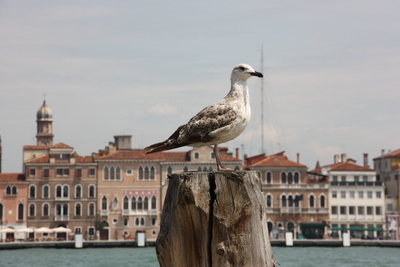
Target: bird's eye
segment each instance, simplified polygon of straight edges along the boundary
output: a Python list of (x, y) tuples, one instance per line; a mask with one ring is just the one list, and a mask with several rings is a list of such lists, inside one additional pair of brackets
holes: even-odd
[(245, 67), (240, 67), (240, 70), (244, 71), (245, 69)]

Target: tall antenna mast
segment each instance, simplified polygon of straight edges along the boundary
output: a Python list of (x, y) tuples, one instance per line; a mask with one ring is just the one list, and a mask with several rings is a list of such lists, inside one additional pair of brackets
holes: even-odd
[[(264, 79), (263, 77), (260, 79), (261, 83), (261, 153), (265, 153), (264, 142)], [(260, 70), (264, 75), (263, 67), (264, 63), (263, 54), (263, 45), (262, 43), (261, 50), (261, 54)]]

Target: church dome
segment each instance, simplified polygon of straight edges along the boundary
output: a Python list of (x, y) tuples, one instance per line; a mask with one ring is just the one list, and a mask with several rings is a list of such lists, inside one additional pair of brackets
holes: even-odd
[(42, 105), (37, 112), (37, 120), (52, 120), (53, 114), (51, 108), (47, 106), (45, 100)]

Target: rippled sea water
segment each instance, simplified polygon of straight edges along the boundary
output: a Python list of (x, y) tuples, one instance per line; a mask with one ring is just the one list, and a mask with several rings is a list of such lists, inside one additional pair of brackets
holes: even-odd
[[(81, 267), (115, 267), (119, 266), (140, 267), (152, 267), (159, 266), (154, 247), (146, 248), (96, 248), (74, 249), (43, 249), (39, 248), (12, 250), (0, 250), (0, 267), (24, 267), (28, 266), (37, 267), (62, 267), (66, 266)], [(280, 263), (280, 267), (358, 267), (396, 267), (400, 266), (400, 248), (362, 247), (352, 247), (348, 248), (340, 247), (335, 248), (319, 247), (273, 247), (273, 253), (276, 260)]]

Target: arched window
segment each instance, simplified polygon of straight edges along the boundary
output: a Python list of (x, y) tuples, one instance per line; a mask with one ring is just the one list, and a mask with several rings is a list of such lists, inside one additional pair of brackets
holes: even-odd
[(266, 199), (266, 206), (268, 207), (272, 207), (272, 199), (271, 195), (268, 195)]
[(64, 204), (63, 207), (63, 215), (68, 216), (69, 212), (69, 208), (68, 204)]
[(141, 225), (144, 226), (145, 225), (145, 221), (144, 218), (141, 218)]
[(152, 225), (155, 226), (156, 224), (156, 217), (153, 217), (151, 220)]
[(286, 174), (287, 173), (283, 172), (281, 174), (281, 182), (282, 184), (286, 184), (287, 180), (286, 182)]
[(281, 207), (286, 207), (287, 205), (286, 197), (284, 194), (281, 198)]
[(95, 205), (92, 203), (89, 204), (88, 215), (90, 216), (94, 216), (95, 214)]
[(29, 190), (29, 198), (35, 198), (36, 196), (36, 187), (34, 185), (30, 185)]
[(69, 198), (69, 189), (68, 185), (64, 185), (63, 188), (63, 197), (65, 198)]
[(145, 180), (149, 180), (149, 168), (146, 166), (144, 170), (144, 178)]
[(56, 196), (57, 198), (61, 198), (62, 196), (62, 186), (61, 185), (57, 185), (56, 188)]
[(128, 210), (129, 208), (129, 201), (127, 196), (125, 196), (123, 200), (123, 210)]
[(288, 196), (288, 207), (293, 207), (293, 196), (289, 195), (291, 196)]
[(111, 166), (110, 169), (110, 180), (114, 180), (115, 178), (115, 171), (114, 166)]
[(77, 198), (81, 198), (82, 196), (82, 186), (80, 185), (76, 185), (75, 190), (75, 197)]
[(140, 222), (139, 218), (136, 218), (135, 221), (135, 225), (138, 226), (139, 226)]
[(121, 168), (118, 166), (117, 165), (116, 172), (116, 180), (121, 180)]
[(322, 195), (320, 197), (320, 206), (321, 208), (325, 208), (325, 197), (326, 196)]
[(184, 172), (188, 172), (188, 167), (186, 165), (183, 169)]
[(12, 188), (12, 193), (13, 195), (17, 195), (17, 188), (18, 187), (14, 186)]
[(149, 201), (147, 196), (145, 197), (144, 198), (144, 210), (148, 210), (149, 205)]
[(299, 173), (297, 172), (295, 172), (294, 177), (294, 182), (295, 184), (299, 184), (300, 180)]
[(42, 214), (44, 217), (48, 217), (49, 215), (49, 206), (46, 202), (45, 204), (43, 204), (42, 210)]
[(157, 199), (154, 195), (151, 200), (151, 209), (154, 210), (157, 208)]
[[(171, 175), (173, 171), (171, 166), (168, 166), (167, 171), (168, 175)], [(198, 167), (200, 168), (202, 167)], [(202, 169), (200, 169), (200, 170), (201, 170)]]
[(93, 185), (89, 185), (89, 198), (94, 198), (95, 196), (95, 186)]
[(50, 189), (49, 185), (44, 185), (43, 188), (43, 198), (50, 198)]
[(24, 220), (24, 206), (21, 202), (18, 206), (18, 220), (20, 221)]
[(12, 190), (11, 186), (7, 186), (6, 189), (6, 195), (11, 195), (12, 194)]
[(3, 206), (0, 202), (0, 221), (2, 221), (4, 216), (3, 215)]
[(314, 204), (315, 206), (314, 201), (314, 197), (315, 196), (311, 195), (309, 197), (309, 206), (310, 208), (314, 208)]
[(132, 210), (136, 210), (137, 206), (136, 205), (136, 198), (134, 197), (132, 197), (131, 202), (131, 208)]
[(124, 220), (124, 226), (128, 226), (129, 219), (125, 217)]
[(103, 196), (102, 201), (102, 210), (108, 210), (108, 202), (106, 196)]
[(267, 184), (271, 184), (272, 182), (272, 173), (271, 172), (267, 172), (266, 175), (266, 182)]
[(143, 168), (141, 165), (138, 170), (139, 174), (138, 177), (139, 175), (139, 180), (143, 180)]
[(150, 172), (150, 178), (151, 180), (155, 180), (155, 168), (152, 166), (151, 165)]
[(104, 169), (104, 180), (109, 180), (109, 170), (108, 166), (105, 166)]
[(292, 172), (289, 172), (288, 175), (288, 184), (292, 184), (293, 182), (293, 176)]
[(202, 172), (202, 168), (199, 166), (197, 170), (200, 172), (201, 170)]
[(138, 210), (142, 210), (143, 208), (142, 196), (141, 198), (139, 195), (138, 199), (138, 203), (137, 208)]
[(62, 206), (59, 202), (57, 205), (56, 203), (56, 216), (61, 216), (62, 214)]
[(29, 207), (29, 216), (35, 216), (35, 204), (30, 204)]
[(75, 216), (81, 216), (81, 204), (79, 203), (78, 202), (75, 206)]

